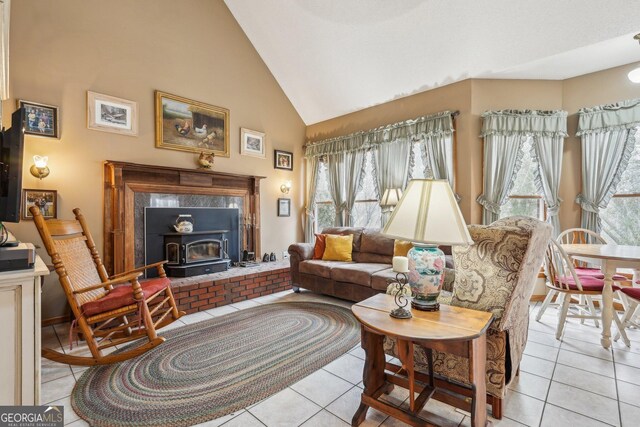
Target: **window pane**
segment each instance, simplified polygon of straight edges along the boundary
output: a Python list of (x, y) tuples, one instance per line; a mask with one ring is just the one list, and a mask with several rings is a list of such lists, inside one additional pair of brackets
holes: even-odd
[(637, 128), (631, 131), (635, 133), (635, 148), (629, 161), (627, 168), (623, 173), (620, 181), (616, 189), (616, 194), (640, 194), (640, 132)]
[(601, 211), (602, 228), (601, 232), (603, 236), (608, 242), (613, 243), (629, 245), (640, 245), (640, 220), (638, 220), (638, 212), (640, 212), (640, 197), (613, 197), (605, 210)]
[(544, 203), (542, 199), (534, 198), (509, 198), (507, 202), (501, 207), (500, 218), (511, 216), (526, 216), (544, 220)]
[(422, 143), (417, 142), (413, 143), (412, 147), (414, 158), (414, 163), (413, 167), (410, 172), (410, 179), (429, 179), (433, 178), (433, 174), (429, 168), (427, 169), (425, 175), (425, 165), (423, 157)]
[(334, 205), (335, 204), (331, 203), (316, 204), (316, 231), (319, 232), (325, 228), (334, 226), (336, 214)]
[(531, 153), (532, 143), (531, 138), (527, 138), (527, 140), (523, 143), (522, 148), (523, 151), (521, 167), (517, 173), (515, 178), (515, 182), (511, 192), (509, 195), (538, 195), (538, 191), (535, 184), (535, 171), (539, 164), (532, 158)]
[(381, 208), (378, 202), (356, 202), (352, 211), (353, 219), (352, 226), (356, 227), (381, 228)]
[(361, 189), (356, 196), (356, 200), (378, 200), (378, 194), (377, 183), (374, 177), (373, 171), (374, 171), (373, 157), (373, 153), (370, 151), (365, 154), (364, 169), (364, 174), (362, 177)]
[(316, 202), (323, 202), (332, 200), (330, 195), (328, 178), (327, 169), (326, 165), (321, 161), (318, 166), (318, 171), (316, 193)]

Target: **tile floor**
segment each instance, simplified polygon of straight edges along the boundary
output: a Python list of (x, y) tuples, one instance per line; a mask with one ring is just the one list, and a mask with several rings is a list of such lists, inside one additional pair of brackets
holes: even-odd
[[(503, 420), (493, 420), (493, 425), (499, 427), (524, 426), (618, 426), (629, 427), (640, 426), (640, 331), (629, 331), (632, 347), (627, 349), (620, 341), (611, 350), (605, 350), (599, 345), (600, 333), (593, 325), (581, 324), (575, 319), (570, 320), (562, 341), (555, 340), (556, 310), (552, 308), (547, 311), (540, 322), (533, 320), (540, 303), (531, 303), (529, 338), (522, 363), (520, 377), (512, 383), (506, 399)], [(248, 408), (201, 425), (204, 426), (247, 427), (254, 426), (348, 426), (358, 404), (362, 386), (361, 378), (364, 354), (357, 345), (343, 356), (288, 388)], [(42, 403), (65, 405), (65, 424), (74, 427), (88, 425), (73, 412), (70, 404), (70, 395), (76, 380), (86, 368), (71, 367), (42, 359)], [(178, 327), (260, 304), (290, 300), (328, 300), (348, 306), (345, 302), (304, 292), (297, 294), (287, 291), (280, 293), (187, 316), (164, 329)], [(471, 426), (468, 414), (433, 400), (425, 407), (433, 414), (431, 420), (446, 426)], [(42, 329), (42, 345), (67, 350), (67, 325), (54, 325)], [(397, 426), (406, 425), (374, 410), (369, 410), (364, 426)], [(396, 388), (386, 399), (398, 406), (407, 404), (408, 392)], [(80, 353), (88, 351), (81, 347), (72, 351)]]

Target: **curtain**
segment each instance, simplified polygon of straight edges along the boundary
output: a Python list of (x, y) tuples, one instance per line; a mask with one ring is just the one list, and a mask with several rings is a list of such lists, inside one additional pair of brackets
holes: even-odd
[(564, 137), (560, 136), (536, 135), (532, 141), (532, 158), (538, 162), (538, 171), (534, 178), (536, 182), (536, 187), (543, 197), (547, 206), (547, 218), (553, 227), (554, 237), (558, 235), (561, 231), (558, 215), (561, 200), (559, 197), (559, 188), (561, 175), (564, 141)]
[(315, 223), (315, 203), (318, 173), (318, 169), (320, 162), (320, 157), (307, 158), (307, 165), (309, 172), (309, 183), (307, 190), (306, 199), (307, 203), (305, 207), (303, 224), (304, 226), (304, 230), (305, 242), (312, 243), (315, 241), (314, 231)]
[[(412, 148), (412, 142), (406, 138), (392, 143), (379, 145), (375, 147), (373, 152), (377, 183), (380, 198), (384, 193), (388, 189), (400, 188), (404, 190), (409, 173)], [(382, 228), (390, 217), (392, 208), (388, 206), (382, 206)]]
[(635, 141), (635, 130), (640, 124), (640, 99), (633, 99), (610, 104), (580, 109), (577, 136), (581, 136), (582, 150), (582, 193), (578, 194), (576, 201), (582, 208), (581, 226), (596, 232), (600, 232), (601, 222), (599, 214), (600, 210), (606, 208), (612, 197), (633, 152)]
[[(454, 170), (453, 147), (453, 139), (452, 134), (439, 134), (429, 136), (421, 141), (424, 164), (424, 175), (427, 176), (430, 171), (434, 179), (447, 179), (452, 189), (454, 189)], [(455, 194), (456, 199), (459, 203), (460, 199), (458, 194)]]
[(582, 134), (582, 193), (577, 196), (576, 201), (582, 208), (581, 227), (600, 233), (601, 223), (599, 214), (600, 210), (606, 208), (614, 193), (617, 185), (627, 165), (635, 144), (634, 133), (627, 129), (616, 129), (607, 131)]
[(514, 183), (514, 177), (520, 167), (523, 152), (521, 148), (526, 136), (514, 133), (509, 135), (493, 134), (485, 137), (484, 146), (484, 178), (483, 182), (484, 192), (477, 200), (483, 207), (483, 224), (489, 224), (499, 219), (500, 208), (504, 203)]
[(515, 176), (520, 169), (523, 152), (522, 145), (527, 138), (532, 137), (532, 154), (538, 158), (539, 166), (534, 179), (548, 206), (549, 220), (559, 229), (557, 215), (560, 201), (558, 197), (563, 141), (566, 136), (567, 112), (559, 110), (551, 111), (529, 110), (502, 110), (483, 112), (483, 127), (481, 136), (484, 140), (484, 192), (477, 200), (483, 207), (483, 224), (489, 224), (499, 218), (501, 206), (505, 203), (514, 183)]
[(352, 152), (345, 153), (345, 166), (344, 175), (345, 191), (344, 195), (345, 215), (345, 226), (352, 226), (352, 213), (357, 193), (358, 193), (361, 187), (362, 179), (364, 172), (364, 163), (366, 152), (362, 151), (354, 151)]
[(335, 226), (340, 227), (345, 225), (344, 216), (346, 208), (344, 187), (343, 182), (345, 170), (345, 157), (344, 153), (338, 153), (336, 154), (331, 154), (326, 156), (327, 161), (326, 161), (329, 190), (333, 202), (335, 207), (335, 213), (336, 215), (334, 223)]

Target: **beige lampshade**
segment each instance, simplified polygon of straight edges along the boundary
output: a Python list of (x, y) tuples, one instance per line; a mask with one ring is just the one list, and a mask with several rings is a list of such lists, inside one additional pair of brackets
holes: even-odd
[(409, 182), (400, 200), (383, 230), (383, 234), (396, 238), (413, 242), (443, 245), (469, 245), (473, 243), (460, 210), (448, 181), (444, 180), (438, 180), (416, 179)]
[(395, 188), (391, 189), (386, 189), (384, 192), (382, 197), (380, 201), (380, 206), (396, 206), (402, 196), (402, 190), (399, 188)]

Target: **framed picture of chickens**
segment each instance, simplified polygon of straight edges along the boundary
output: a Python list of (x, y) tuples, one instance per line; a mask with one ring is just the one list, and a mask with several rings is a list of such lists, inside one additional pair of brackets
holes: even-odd
[(156, 147), (198, 153), (211, 153), (217, 156), (230, 157), (229, 140), (229, 110), (224, 108), (207, 104), (159, 91), (155, 91)]
[(112, 132), (132, 136), (138, 135), (138, 123), (137, 102), (89, 91), (87, 93), (87, 125), (89, 129), (107, 132)]

